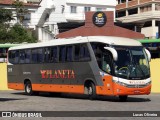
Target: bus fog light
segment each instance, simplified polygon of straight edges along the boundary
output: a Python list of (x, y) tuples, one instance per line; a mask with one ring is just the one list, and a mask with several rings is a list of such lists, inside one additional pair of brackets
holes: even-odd
[(107, 84), (107, 87), (110, 87), (110, 84)]

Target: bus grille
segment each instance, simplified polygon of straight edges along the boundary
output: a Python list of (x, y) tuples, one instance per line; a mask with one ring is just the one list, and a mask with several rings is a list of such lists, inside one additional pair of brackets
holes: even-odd
[(142, 85), (128, 85), (125, 87), (132, 88), (143, 88), (147, 86), (146, 84)]

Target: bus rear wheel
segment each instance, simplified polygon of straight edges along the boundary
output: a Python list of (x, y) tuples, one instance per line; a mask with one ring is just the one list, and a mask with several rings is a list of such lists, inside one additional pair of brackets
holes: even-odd
[(126, 95), (121, 96), (120, 94), (119, 99), (119, 101), (123, 102), (127, 101), (128, 96)]
[(96, 90), (95, 85), (91, 82), (86, 86), (88, 91), (88, 95), (89, 99), (93, 100), (96, 99)]
[(31, 82), (29, 81), (28, 80), (25, 84), (25, 93), (28, 95), (32, 95), (33, 94)]

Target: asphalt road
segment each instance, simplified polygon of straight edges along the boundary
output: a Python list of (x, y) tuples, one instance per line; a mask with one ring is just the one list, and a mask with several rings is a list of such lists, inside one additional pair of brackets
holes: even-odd
[[(93, 100), (88, 100), (86, 96), (69, 94), (63, 94), (54, 96), (47, 93), (40, 93), (40, 95), (34, 96), (29, 96), (25, 95), (23, 91), (0, 91), (0, 111), (132, 111), (160, 111), (160, 94), (154, 94), (138, 96), (129, 96), (128, 100), (125, 102), (119, 102), (118, 98), (114, 97), (107, 97), (101, 96), (97, 98), (99, 99)], [(102, 120), (107, 119), (113, 119), (113, 117), (107, 117), (99, 118), (101, 117), (96, 118), (86, 117), (87, 118), (81, 117), (76, 117), (76, 119), (88, 119), (86, 120), (94, 119), (98, 119)], [(125, 119), (127, 120), (132, 118), (116, 117), (115, 115), (114, 119), (118, 120), (120, 119), (124, 120)], [(145, 120), (148, 119), (148, 120), (155, 119), (160, 119), (156, 117), (156, 118), (150, 117), (152, 118), (140, 118)], [(71, 118), (66, 117), (68, 118), (63, 117), (58, 119), (74, 119), (73, 117)], [(137, 119), (137, 117), (133, 117), (132, 119)], [(47, 119), (52, 119), (48, 117)]]

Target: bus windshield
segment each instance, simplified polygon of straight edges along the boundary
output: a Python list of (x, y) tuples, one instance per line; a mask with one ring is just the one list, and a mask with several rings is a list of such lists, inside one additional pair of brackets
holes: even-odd
[(147, 56), (143, 48), (144, 47), (119, 47), (118, 46), (114, 47), (116, 50), (118, 54), (118, 59), (115, 63), (114, 61), (115, 74), (118, 78), (119, 77), (127, 79), (144, 79), (149, 77), (150, 75), (149, 63), (148, 62)]

